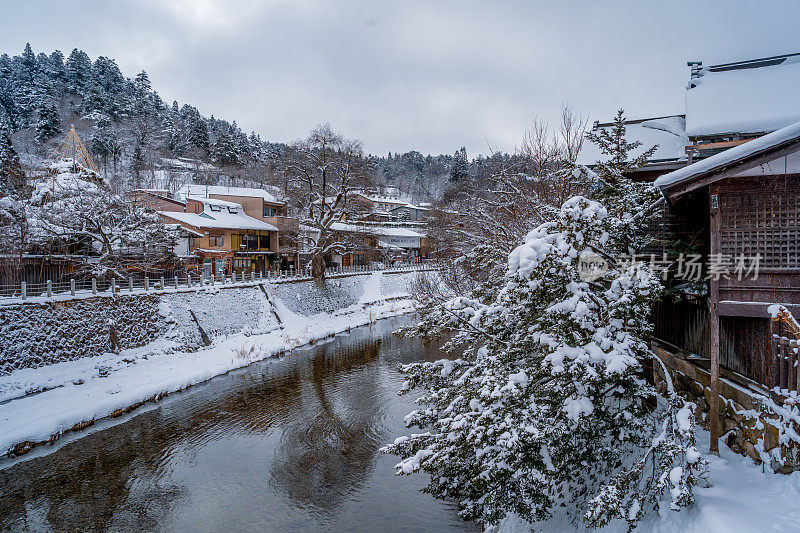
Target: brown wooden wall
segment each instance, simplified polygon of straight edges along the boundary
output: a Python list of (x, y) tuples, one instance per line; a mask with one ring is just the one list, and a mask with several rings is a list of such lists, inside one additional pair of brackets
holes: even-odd
[[(720, 320), (720, 365), (728, 369), (761, 383), (765, 383), (764, 362), (769, 354), (769, 320), (765, 318), (735, 317), (722, 316)], [(704, 358), (708, 358), (710, 342), (709, 313), (706, 303), (686, 300), (675, 301), (668, 297), (656, 304), (653, 310), (654, 330), (653, 336), (657, 339)]]
[(761, 255), (758, 278), (746, 277), (740, 280), (737, 275), (720, 281), (720, 300), (777, 303), (800, 304), (800, 175), (759, 177), (755, 178), (731, 178), (722, 183), (718, 191), (721, 220), (720, 227), (720, 252), (729, 257)]

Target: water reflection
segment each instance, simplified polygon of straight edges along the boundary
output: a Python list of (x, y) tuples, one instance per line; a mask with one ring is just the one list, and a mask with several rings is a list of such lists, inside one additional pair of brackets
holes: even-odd
[(352, 335), (290, 355), (281, 360), (261, 363), (168, 398), (162, 404), (125, 422), (65, 444), (54, 453), (0, 469), (0, 528), (15, 530), (187, 530), (215, 531), (223, 529), (298, 530), (405, 530), (478, 529), (457, 519), (453, 508), (418, 492), (425, 480), (421, 477), (394, 478), (392, 466), (398, 458), (378, 454), (379, 447), (405, 431), (401, 419), (412, 407), (411, 398), (395, 395), (403, 378), (395, 370), (397, 363), (442, 357), (440, 353), (413, 340), (394, 338), (390, 333), (404, 318), (353, 331)]

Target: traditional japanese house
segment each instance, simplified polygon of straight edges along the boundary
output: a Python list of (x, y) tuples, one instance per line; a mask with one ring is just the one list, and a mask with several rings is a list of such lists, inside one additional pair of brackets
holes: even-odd
[(297, 218), (288, 216), (286, 203), (280, 201), (270, 192), (263, 188), (223, 186), (219, 185), (191, 185), (183, 185), (175, 194), (175, 198), (185, 200), (188, 196), (228, 201), (238, 204), (246, 215), (276, 227), (278, 231), (277, 244), (272, 250), (281, 264), (280, 269), (299, 268), (299, 255), (297, 247), (296, 238), (299, 228), (299, 222)]
[(158, 212), (168, 223), (176, 223), (190, 231), (188, 248), (189, 255), (196, 258), (195, 266), (197, 271), (201, 268), (204, 276), (235, 272), (241, 274), (265, 271), (278, 257), (278, 228), (268, 223), (247, 215), (240, 204), (222, 200), (200, 197), (186, 196), (186, 212), (166, 211)]
[[(685, 91), (685, 115), (626, 122), (626, 140), (642, 142), (639, 151), (658, 145), (655, 155), (631, 178), (655, 182), (666, 200), (661, 217), (653, 228), (656, 244), (648, 253), (685, 251), (686, 257), (671, 257), (673, 276), (667, 296), (653, 309), (655, 343), (685, 370), (687, 364), (710, 371), (710, 408), (713, 434), (720, 436), (718, 394), (723, 378), (723, 390), (747, 390), (761, 397), (798, 391), (798, 328), (791, 315), (800, 316), (800, 98), (796, 98), (800, 76), (800, 53), (708, 66), (689, 61), (690, 79)], [(585, 143), (577, 162), (590, 165), (602, 157), (593, 145)], [(783, 312), (776, 314), (775, 304), (781, 304)], [(613, 126), (595, 123), (594, 129)]]
[[(708, 291), (674, 301), (664, 301), (655, 311), (655, 338), (680, 352), (696, 355), (708, 360), (711, 372), (712, 398), (716, 398), (720, 373), (742, 386), (763, 392), (776, 388), (798, 391), (797, 354), (787, 356), (773, 341), (775, 304), (780, 304), (790, 313), (800, 316), (800, 126), (798, 122), (662, 176), (655, 181), (674, 213), (684, 222), (684, 229), (698, 235), (706, 266), (703, 277), (708, 279)], [(783, 316), (786, 321), (792, 330), (790, 317)]]

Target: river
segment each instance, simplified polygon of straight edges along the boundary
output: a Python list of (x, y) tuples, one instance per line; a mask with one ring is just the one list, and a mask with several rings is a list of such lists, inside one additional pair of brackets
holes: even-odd
[(399, 458), (379, 453), (379, 448), (407, 432), (402, 419), (413, 407), (414, 395), (397, 396), (403, 380), (396, 364), (443, 357), (436, 347), (425, 347), (420, 341), (395, 337), (390, 332), (412, 319), (402, 316), (360, 328), (317, 345), (299, 349), (279, 359), (266, 360), (170, 396), (146, 410), (128, 415), (126, 419), (99, 424), (92, 432), (63, 438), (54, 452), (38, 451), (39, 456), (0, 466), (0, 514), (0, 528), (5, 530), (310, 531), (478, 531), (478, 526), (460, 521), (454, 506), (420, 492), (427, 478), (421, 475), (395, 477), (393, 467)]

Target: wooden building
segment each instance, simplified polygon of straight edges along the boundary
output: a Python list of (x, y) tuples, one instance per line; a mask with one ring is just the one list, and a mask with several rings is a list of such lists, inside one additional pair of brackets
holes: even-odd
[(281, 264), (280, 269), (299, 268), (299, 254), (293, 236), (297, 235), (299, 228), (299, 222), (296, 218), (287, 216), (287, 207), (285, 203), (278, 200), (270, 192), (263, 188), (241, 187), (234, 187), (215, 185), (185, 185), (176, 192), (175, 197), (184, 199), (188, 197), (216, 199), (235, 203), (241, 206), (244, 213), (248, 216), (274, 226), (278, 229), (278, 239), (272, 249), (277, 255), (277, 259)]
[(680, 351), (691, 353), (708, 360), (712, 377), (712, 398), (716, 398), (720, 373), (757, 392), (767, 392), (775, 388), (798, 390), (796, 364), (786, 367), (786, 358), (779, 354), (773, 341), (773, 304), (779, 304), (796, 316), (800, 316), (800, 126), (798, 122), (660, 177), (655, 182), (667, 200), (674, 216), (683, 223), (682, 230), (699, 234), (709, 292), (662, 303), (655, 310), (655, 337)]
[(234, 272), (241, 274), (264, 271), (279, 261), (278, 249), (278, 228), (268, 223), (247, 215), (240, 204), (223, 200), (188, 196), (186, 200), (186, 212), (170, 211), (158, 211), (167, 223), (176, 223), (188, 230), (188, 253), (194, 260), (189, 262), (190, 269), (204, 276), (217, 275)]
[[(712, 433), (719, 437), (717, 392), (722, 377), (739, 389), (767, 396), (798, 390), (798, 354), (793, 351), (800, 333), (791, 315), (800, 316), (800, 100), (796, 97), (800, 76), (800, 54), (783, 55), (709, 66), (696, 61), (689, 62), (690, 75), (685, 94), (686, 114), (626, 121), (626, 141), (643, 143), (631, 157), (657, 144), (658, 148), (649, 162), (630, 178), (654, 182), (666, 199), (663, 215), (652, 227), (657, 246), (645, 253), (684, 250), (694, 255), (702, 269), (695, 282), (683, 282), (677, 272), (686, 264), (674, 266), (668, 294), (653, 310), (654, 342), (689, 365), (710, 370)], [(576, 162), (590, 166), (603, 157), (595, 146), (586, 141)], [(595, 123), (594, 131), (613, 125)], [(776, 303), (785, 311), (775, 317)], [(712, 449), (716, 448), (717, 439), (712, 439)]]

